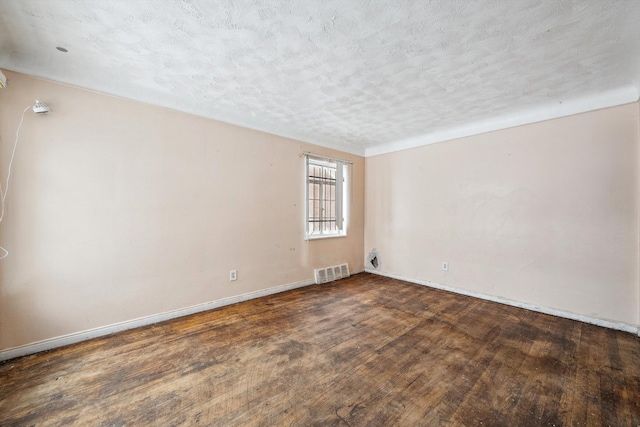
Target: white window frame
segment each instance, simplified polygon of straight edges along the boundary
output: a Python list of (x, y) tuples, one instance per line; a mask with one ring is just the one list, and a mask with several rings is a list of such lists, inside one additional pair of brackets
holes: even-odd
[[(311, 240), (342, 237), (346, 237), (347, 233), (349, 213), (349, 175), (351, 162), (343, 160), (305, 153), (305, 240)], [(336, 203), (337, 207), (336, 214), (336, 231), (330, 231), (324, 230), (321, 226), (319, 231), (311, 233), (310, 230), (309, 189), (310, 185), (309, 174), (309, 163), (336, 169), (336, 178), (342, 177), (341, 183), (336, 179)], [(341, 167), (341, 174), (337, 169)], [(340, 222), (343, 224), (340, 230)]]

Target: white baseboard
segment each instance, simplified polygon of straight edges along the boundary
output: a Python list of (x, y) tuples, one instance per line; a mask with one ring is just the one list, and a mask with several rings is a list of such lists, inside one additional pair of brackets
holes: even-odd
[(390, 273), (383, 272), (369, 268), (365, 268), (366, 272), (382, 276), (430, 287), (477, 298), (525, 309), (591, 324), (608, 328), (638, 334), (640, 337), (640, 329), (636, 326), (621, 322), (613, 321), (590, 317), (545, 307), (494, 296), (439, 284), (434, 282), (410, 278)]
[(233, 304), (314, 284), (313, 278), (299, 282), (292, 283), (243, 294), (179, 309), (143, 317), (83, 331), (44, 340), (37, 342), (0, 351), (0, 361), (6, 360), (64, 346), (126, 330), (148, 325), (184, 316)]

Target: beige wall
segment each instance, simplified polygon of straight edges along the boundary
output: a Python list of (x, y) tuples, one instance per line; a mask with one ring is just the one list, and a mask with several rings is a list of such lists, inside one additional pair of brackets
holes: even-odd
[[(10, 250), (10, 256), (0, 262), (0, 350), (79, 331), (312, 278), (313, 268), (348, 262), (352, 270), (363, 268), (363, 244), (364, 162), (362, 158), (231, 125), (100, 94), (7, 71), (10, 86), (0, 92), (0, 134), (3, 177), (22, 110), (36, 99), (49, 103), (53, 112), (39, 117), (27, 111), (16, 157), (5, 219), (0, 226), (0, 244)], [(309, 242), (304, 241), (304, 150), (354, 160), (349, 237)], [(228, 281), (229, 269), (239, 269), (237, 282)]]
[[(10, 256), (0, 262), (0, 350), (123, 321), (312, 278), (312, 268), (348, 261), (353, 270), (363, 268), (363, 254), (376, 247), (382, 260), (381, 271), (588, 316), (634, 324), (640, 321), (638, 174), (640, 115), (638, 103), (369, 158), (366, 162), (362, 158), (255, 131), (9, 72), (10, 86), (0, 92), (0, 159), (3, 178), (22, 109), (37, 98), (51, 105), (52, 113), (42, 116), (26, 113), (17, 154), (5, 219), (0, 226), (0, 244), (10, 250)], [(354, 159), (349, 237), (308, 242), (303, 237), (304, 150)], [(239, 281), (228, 282), (229, 269), (239, 269)], [(451, 263), (448, 273), (440, 269), (441, 260)]]
[[(383, 272), (587, 316), (637, 325), (639, 321), (638, 235), (638, 183), (639, 107), (637, 103), (373, 157), (366, 159), (365, 252), (377, 247)], [(441, 271), (441, 261), (449, 261), (449, 272)]]

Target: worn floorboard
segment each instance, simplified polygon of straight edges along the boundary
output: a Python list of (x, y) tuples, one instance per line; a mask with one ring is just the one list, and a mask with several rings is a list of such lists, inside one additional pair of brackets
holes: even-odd
[(0, 425), (92, 425), (96, 426), (185, 425), (255, 426), (292, 425), (517, 426), (640, 426), (640, 338), (633, 335), (364, 273), (332, 284), (312, 286), (12, 360), (0, 364)]

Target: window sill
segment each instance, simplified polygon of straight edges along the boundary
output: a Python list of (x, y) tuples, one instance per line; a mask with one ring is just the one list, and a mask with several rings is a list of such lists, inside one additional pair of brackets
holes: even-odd
[(345, 238), (348, 236), (345, 234), (343, 235), (325, 235), (311, 236), (307, 236), (306, 235), (305, 240), (309, 241), (316, 240), (320, 240), (336, 238)]

